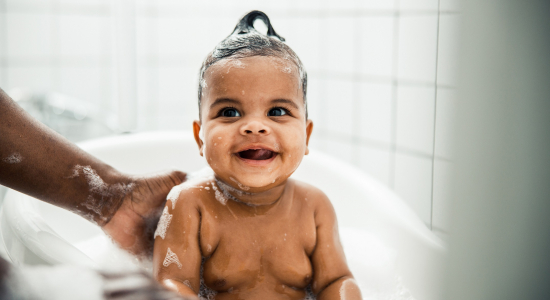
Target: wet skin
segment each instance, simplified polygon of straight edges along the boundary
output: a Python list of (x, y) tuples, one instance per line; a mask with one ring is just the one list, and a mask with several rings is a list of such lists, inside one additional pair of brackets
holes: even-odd
[[(317, 188), (288, 178), (295, 170), (308, 150), (307, 145), (312, 129), (312, 122), (305, 119), (305, 109), (296, 68), (282, 60), (270, 57), (250, 57), (241, 59), (237, 65), (232, 61), (216, 64), (209, 68), (205, 77), (207, 85), (202, 98), (201, 121), (194, 122), (194, 132), (200, 151), (214, 171), (216, 179), (206, 179), (181, 192), (174, 208), (171, 201), (167, 202), (168, 210), (173, 216), (164, 239), (156, 237), (154, 255), (154, 274), (161, 283), (185, 295), (196, 295), (199, 289), (201, 257), (205, 257), (204, 280), (207, 286), (218, 292), (216, 299), (304, 299), (306, 287), (310, 284), (318, 299), (340, 299), (343, 282), (352, 278), (339, 240), (335, 213), (328, 198)], [(176, 264), (162, 265), (169, 247), (183, 264), (181, 270)], [(356, 285), (347, 283), (347, 299), (361, 299)], [(221, 198), (220, 192), (225, 190), (226, 196)]]

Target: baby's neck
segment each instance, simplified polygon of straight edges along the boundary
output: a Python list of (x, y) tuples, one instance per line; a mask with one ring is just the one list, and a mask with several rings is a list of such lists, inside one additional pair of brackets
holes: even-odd
[(276, 203), (282, 196), (285, 190), (287, 184), (287, 180), (282, 184), (264, 191), (258, 192), (243, 191), (239, 189), (235, 188), (215, 177), (216, 184), (220, 190), (227, 199), (228, 200), (242, 203), (246, 205), (255, 207), (260, 206), (268, 206)]

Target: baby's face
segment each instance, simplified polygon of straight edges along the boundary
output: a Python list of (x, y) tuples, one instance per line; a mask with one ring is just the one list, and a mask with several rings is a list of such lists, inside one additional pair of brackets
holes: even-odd
[(206, 86), (203, 90), (201, 109), (201, 121), (194, 121), (194, 132), (200, 151), (216, 174), (218, 178), (236, 188), (253, 192), (260, 192), (281, 184), (296, 170), (304, 155), (308, 153), (307, 145), (312, 129), (312, 122), (305, 119), (305, 110), (303, 96), (299, 81), (297, 69), (292, 63), (278, 58), (256, 56), (239, 59), (220, 61), (210, 67), (205, 75)]

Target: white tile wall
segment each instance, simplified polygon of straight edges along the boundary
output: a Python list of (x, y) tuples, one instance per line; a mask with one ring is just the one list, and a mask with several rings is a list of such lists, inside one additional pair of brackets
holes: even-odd
[(459, 14), (441, 14), (439, 24), (439, 42), (438, 53), (437, 76), (437, 81), (438, 85), (453, 86), (457, 86), (458, 58), (459, 53), (458, 51), (460, 43), (459, 37), (460, 31), (459, 32), (461, 15)]
[(307, 81), (311, 80), (314, 85), (312, 88), (314, 90), (308, 90), (308, 95), (311, 91), (311, 96), (308, 96), (308, 102), (309, 108), (312, 112), (314, 114), (310, 116), (314, 123), (314, 131), (318, 132), (323, 131), (328, 132), (330, 127), (327, 120), (329, 116), (329, 108), (328, 108), (330, 96), (327, 93), (330, 84), (328, 79), (320, 78), (313, 75)]
[(324, 82), (313, 76), (308, 77), (307, 90), (307, 94), (308, 116), (314, 123), (314, 132), (323, 127), (319, 125), (324, 124), (321, 120), (321, 86)]
[(101, 110), (110, 111), (116, 111), (115, 107), (119, 104), (115, 100), (115, 96), (114, 92), (115, 88), (115, 84), (113, 68), (109, 63), (105, 65), (100, 65), (99, 68), (100, 76), (99, 87), (97, 87), (99, 91), (99, 106)]
[(145, 60), (154, 55), (158, 54), (158, 19), (153, 17), (147, 16), (138, 16), (136, 19), (136, 53), (139, 62), (145, 61)]
[(432, 183), (432, 160), (427, 158), (414, 156), (406, 154), (396, 153), (394, 172), (395, 179), (394, 186), (397, 193), (406, 203), (410, 205), (424, 222), (428, 226), (431, 222), (431, 205)]
[(352, 82), (344, 80), (331, 80), (327, 82), (326, 104), (325, 119), (321, 120), (321, 122), (326, 122), (328, 132), (346, 136), (351, 136), (354, 132), (352, 115), (354, 111), (353, 102), (353, 86)]
[(190, 129), (193, 120), (198, 119), (197, 92), (197, 80), (195, 70), (188, 68), (173, 66), (175, 67), (160, 67), (159, 70), (159, 115), (160, 119), (165, 119), (164, 116), (169, 119), (172, 118), (178, 120), (160, 120), (160, 128), (169, 129), (170, 124), (174, 124), (181, 128)]
[(159, 118), (158, 103), (159, 103), (158, 86), (158, 70), (156, 67), (148, 66), (140, 66), (137, 70), (137, 80), (138, 112), (138, 129), (156, 129), (158, 124), (156, 120)]
[(103, 16), (65, 15), (60, 15), (54, 20), (58, 23), (56, 25), (58, 37), (58, 45), (57, 43), (58, 54), (64, 57), (86, 56), (97, 59), (101, 55), (105, 55), (109, 54), (111, 47), (111, 38), (109, 29), (110, 19)]
[(440, 10), (443, 11), (447, 11), (460, 12), (461, 10), (461, 0), (440, 0)]
[(0, 25), (1, 23), (0, 30), (0, 58), (4, 58), (5, 56), (7, 42), (6, 41), (6, 23), (7, 25), (6, 14), (1, 7), (0, 10)]
[(436, 228), (432, 228), (432, 232), (442, 240), (443, 242), (448, 244), (450, 239), (450, 234), (447, 232), (441, 231), (443, 230), (439, 230)]
[(397, 94), (397, 105), (396, 142), (398, 146), (411, 150), (417, 151), (426, 154), (431, 155), (433, 151), (435, 100), (435, 87), (413, 86), (399, 86)]
[(435, 155), (449, 159), (454, 159), (454, 147), (453, 138), (454, 134), (455, 114), (457, 107), (456, 99), (457, 95), (457, 91), (454, 89), (442, 88), (438, 88), (437, 95), (436, 121), (435, 144)]
[(100, 82), (101, 74), (100, 67), (96, 65), (97, 66), (63, 66), (58, 69), (60, 81), (58, 85), (54, 85), (54, 89), (59, 92), (75, 98), (81, 99), (94, 104), (98, 104), (101, 102), (99, 88), (101, 87)]
[(47, 91), (52, 89), (52, 69), (48, 66), (15, 66), (11, 67), (8, 67), (6, 72), (7, 78), (4, 79), (6, 85), (1, 87), (3, 89), (7, 92), (15, 88), (21, 88), (38, 91)]
[(37, 11), (46, 11), (50, 9), (53, 1), (51, 0), (4, 0), (5, 5), (8, 11), (16, 11), (23, 10), (30, 11), (28, 10)]
[(108, 4), (109, 0), (60, 0), (55, 0), (56, 3), (60, 5), (75, 5), (89, 7), (104, 5)]
[(346, 9), (350, 10), (356, 8), (357, 4), (357, 0), (340, 0), (338, 1), (327, 1), (326, 5), (327, 9), (331, 11), (341, 9)]
[(353, 19), (348, 17), (338, 17), (334, 16), (327, 19), (327, 31), (326, 36), (330, 37), (330, 42), (323, 43), (322, 47), (327, 47), (327, 54), (326, 63), (320, 67), (325, 71), (341, 73), (352, 73), (354, 70), (354, 28), (355, 24)]
[(432, 83), (435, 81), (436, 63), (437, 37), (437, 13), (427, 15), (403, 15), (399, 21), (398, 69), (398, 75), (399, 79), (420, 82)]
[[(192, 47), (188, 47), (188, 41), (184, 32), (189, 33), (186, 29), (189, 24), (183, 18), (173, 17), (162, 17), (158, 19), (158, 50), (160, 56), (180, 56), (185, 55), (193, 51)], [(202, 31), (202, 29), (197, 27), (196, 30)]]
[[(326, 0), (284, 0), (282, 5), (279, 7), (282, 9), (295, 9), (311, 11), (318, 11), (322, 9), (326, 9), (328, 4)], [(271, 1), (261, 1), (264, 2), (272, 3), (272, 8), (277, 8), (280, 6)]]
[(379, 10), (391, 10), (395, 9), (395, 1), (390, 1), (370, 0), (362, 0), (358, 1), (358, 8), (378, 11)]
[(448, 161), (436, 159), (434, 163), (433, 198), (433, 227), (446, 232), (449, 232), (451, 228), (450, 218), (452, 185), (453, 177), (452, 178), (453, 170), (453, 163)]
[(360, 131), (359, 135), (363, 138), (384, 143), (388, 145), (391, 143), (392, 117), (391, 119), (392, 109), (392, 85), (389, 83), (372, 83), (366, 82), (361, 84), (360, 97), (359, 104), (360, 118), (359, 122), (360, 126)]
[(284, 19), (285, 22), (281, 24), (275, 23), (274, 19), (273, 21), (276, 32), (285, 38), (287, 43), (296, 53), (299, 56), (307, 71), (319, 70), (320, 68), (321, 54), (320, 47), (323, 47), (321, 32), (318, 29), (321, 22), (318, 18), (304, 18), (300, 19)]
[(44, 59), (48, 59), (52, 51), (51, 27), (52, 27), (51, 17), (45, 14), (39, 13), (32, 13), (9, 13), (7, 16), (7, 55), (9, 58), (24, 59), (28, 57)]
[(399, 1), (399, 7), (400, 9), (405, 11), (412, 10), (425, 10), (430, 11), (437, 12), (439, 0), (403, 0)]
[(360, 54), (359, 59), (361, 63), (360, 68), (360, 72), (365, 75), (384, 77), (388, 78), (392, 76), (394, 40), (394, 16), (367, 16), (360, 19), (360, 35)]

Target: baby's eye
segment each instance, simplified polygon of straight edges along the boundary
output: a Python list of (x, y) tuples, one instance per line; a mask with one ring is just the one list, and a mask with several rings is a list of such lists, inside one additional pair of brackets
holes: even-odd
[(269, 110), (268, 115), (269, 116), (280, 116), (287, 115), (287, 113), (288, 113), (286, 109), (280, 107), (276, 107)]
[(220, 116), (225, 117), (239, 117), (241, 116), (239, 112), (234, 108), (226, 108), (221, 111)]

